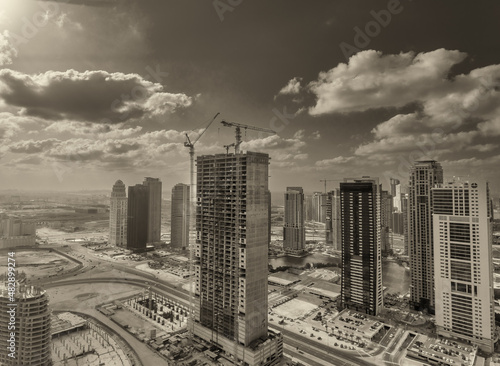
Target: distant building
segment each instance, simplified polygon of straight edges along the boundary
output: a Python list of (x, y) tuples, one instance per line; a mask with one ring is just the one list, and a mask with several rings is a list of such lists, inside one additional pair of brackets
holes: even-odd
[(380, 204), (381, 214), (381, 249), (384, 251), (388, 251), (392, 249), (390, 229), (392, 225), (393, 200), (391, 195), (386, 191), (381, 191), (381, 200)]
[(327, 194), (326, 194), (319, 192), (314, 192), (312, 198), (312, 219), (313, 221), (325, 223), (326, 221)]
[(403, 225), (404, 247), (404, 253), (405, 255), (409, 255), (409, 239), (408, 235), (409, 217), (409, 197), (408, 193), (401, 193), (401, 208), (403, 216)]
[(433, 216), (434, 257), (436, 320), (437, 335), (457, 338), (476, 345), (488, 354), (494, 352), (495, 330), (493, 280), (491, 213), (488, 187), (485, 182), (467, 181), (457, 181), (440, 185), (432, 190)]
[(110, 217), (109, 228), (110, 232), (109, 237), (109, 244), (121, 247), (126, 247), (127, 241), (127, 207), (128, 203), (126, 193), (125, 185), (121, 180), (117, 180), (115, 184), (113, 185), (110, 202)]
[(135, 251), (145, 251), (148, 241), (148, 231), (149, 227), (148, 223), (150, 210), (149, 209), (149, 187), (142, 184), (136, 184), (138, 185), (128, 187), (128, 205), (127, 210), (128, 214), (127, 227), (127, 240), (126, 244), (128, 249)]
[(410, 275), (411, 279), (410, 290), (410, 306), (416, 310), (422, 310), (426, 309), (430, 314), (434, 314), (435, 303), (434, 299), (435, 295), (434, 290), (434, 261), (433, 238), (433, 228), (432, 215), (433, 211), (431, 190), (435, 185), (443, 183), (443, 170), (439, 162), (432, 161), (416, 161), (410, 170), (409, 187), (408, 218), (408, 240), (410, 263)]
[(383, 307), (381, 247), (381, 189), (378, 178), (363, 177), (359, 179), (347, 179), (340, 184), (341, 204), (342, 236), (342, 269), (341, 292), (341, 303), (343, 307), (376, 316)]
[(174, 186), (172, 190), (171, 213), (171, 244), (173, 248), (187, 249), (189, 245), (190, 208), (190, 187), (186, 184), (179, 183)]
[(270, 366), (279, 365), (283, 351), (282, 334), (268, 330), (268, 223), (269, 219), (268, 190), (268, 170), (269, 158), (267, 154), (248, 152), (236, 154), (223, 154), (199, 156), (197, 160), (197, 209), (196, 224), (197, 238), (193, 250), (195, 265), (195, 304), (194, 317), (190, 324), (194, 336), (216, 345), (232, 358), (234, 364), (253, 366)]
[(305, 219), (306, 221), (310, 221), (313, 220), (313, 196), (311, 195), (305, 195), (304, 202), (305, 215)]
[(22, 247), (36, 246), (36, 223), (26, 222), (15, 216), (10, 216), (4, 215), (0, 217), (0, 249)]
[[(32, 286), (27, 286), (16, 282), (13, 294), (7, 284), (0, 285), (0, 338), (1, 347), (0, 348), (0, 364), (7, 366), (45, 366), (52, 365), (51, 356), (51, 314), (48, 303), (48, 298), (45, 291), (38, 287)], [(8, 355), (12, 352), (11, 343), (13, 343), (14, 349), (14, 359)]]
[(161, 241), (161, 216), (162, 194), (162, 183), (159, 178), (146, 177), (142, 185), (149, 187), (149, 203), (148, 226), (148, 243), (157, 243)]
[(340, 193), (340, 189), (336, 188), (327, 194), (326, 209), (326, 219), (325, 217), (326, 225), (325, 231), (326, 239), (326, 244), (332, 246), (334, 250), (341, 251), (341, 216)]
[(394, 234), (403, 235), (404, 235), (404, 214), (401, 212), (393, 212), (392, 215), (391, 229)]
[(284, 200), (284, 216), (283, 239), (283, 249), (288, 252), (298, 253), (303, 251), (305, 247), (305, 228), (304, 223), (305, 219), (304, 214), (304, 195), (302, 187), (287, 187)]

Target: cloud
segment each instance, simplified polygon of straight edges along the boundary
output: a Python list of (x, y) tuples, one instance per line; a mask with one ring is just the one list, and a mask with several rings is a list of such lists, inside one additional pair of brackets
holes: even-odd
[(39, 117), (50, 120), (71, 120), (98, 123), (120, 123), (154, 114), (172, 113), (178, 108), (188, 107), (192, 102), (191, 98), (181, 93), (169, 93), (164, 91), (161, 84), (150, 82), (137, 74), (109, 73), (105, 71), (89, 71), (81, 72), (70, 70), (64, 72), (50, 71), (35, 75), (30, 75), (7, 69), (0, 71), (0, 98), (8, 105), (22, 108), (22, 112), (26, 115)]
[(306, 147), (304, 132), (304, 130), (299, 130), (294, 134), (293, 138), (288, 139), (275, 135), (269, 136), (265, 138), (252, 140), (243, 142), (241, 146), (242, 150), (265, 152), (269, 154), (273, 162), (272, 165), (276, 167), (292, 167), (297, 166), (297, 162), (302, 162), (308, 158), (308, 154), (302, 152), (302, 148)]
[(292, 79), (291, 79), (286, 86), (285, 86), (278, 92), (277, 96), (280, 95), (292, 95), (297, 94), (300, 92), (301, 88), (301, 82), (302, 78), (296, 77)]
[(70, 19), (68, 14), (66, 13), (62, 13), (56, 18), (55, 23), (59, 29), (67, 28), (69, 27), (78, 30), (82, 30), (83, 28), (81, 24), (81, 23), (74, 21)]
[(304, 139), (305, 134), (305, 130), (303, 129), (299, 129), (301, 130), (296, 131), (293, 137), (295, 139)]
[(39, 120), (39, 119), (27, 116), (20, 116), (7, 112), (0, 112), (0, 140), (5, 139), (9, 139), (20, 133), (28, 133), (33, 130), (42, 125), (43, 125), (43, 121)]
[(86, 122), (64, 121), (59, 121), (52, 123), (44, 129), (44, 131), (53, 135), (56, 134), (61, 134), (68, 133), (74, 136), (79, 136), (88, 137), (92, 136), (101, 139), (117, 139), (129, 137), (137, 134), (141, 132), (143, 126), (140, 126), (125, 128), (123, 124), (108, 125), (104, 124), (95, 124)]
[(341, 164), (345, 164), (351, 162), (354, 158), (353, 156), (349, 157), (339, 156), (334, 158), (321, 160), (315, 162), (315, 166), (318, 167), (330, 167)]
[(480, 145), (470, 146), (466, 149), (473, 151), (484, 152), (489, 152), (494, 150), (498, 148), (500, 146), (496, 144), (478, 144)]
[(319, 140), (321, 137), (321, 135), (319, 131), (315, 131), (311, 134), (310, 138), (314, 140)]
[(10, 39), (9, 32), (6, 30), (2, 32), (0, 32), (0, 66), (3, 66), (11, 64), (13, 60), (17, 55), (17, 51), (11, 43), (9, 37)]
[[(465, 60), (466, 54), (461, 52), (452, 50), (439, 49), (434, 51), (416, 54), (412, 52), (389, 55), (384, 55), (378, 51), (370, 50), (359, 52), (350, 58), (348, 64), (341, 63), (328, 71), (320, 73), (317, 80), (309, 83), (305, 88), (308, 92), (312, 92), (316, 98), (315, 105), (308, 110), (311, 115), (319, 115), (333, 113), (344, 113), (364, 111), (371, 109), (395, 107), (402, 107), (410, 103), (423, 100), (429, 96), (439, 92), (451, 82), (448, 78), (451, 67)], [(283, 89), (288, 90), (290, 85), (294, 85), (295, 77)]]
[(43, 140), (27, 140), (21, 141), (14, 143), (9, 146), (9, 151), (16, 153), (34, 154), (42, 152), (48, 149), (56, 144), (60, 143), (60, 141), (54, 138)]

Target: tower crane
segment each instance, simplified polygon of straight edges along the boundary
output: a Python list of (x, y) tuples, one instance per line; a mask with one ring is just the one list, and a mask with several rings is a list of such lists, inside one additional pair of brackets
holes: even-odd
[(241, 128), (245, 129), (260, 131), (272, 134), (277, 134), (274, 130), (263, 128), (247, 125), (242, 124), (233, 122), (221, 121), (221, 124), (226, 127), (235, 127), (235, 131), (236, 141), (234, 147), (235, 145), (235, 154), (238, 154), (240, 151), (240, 146), (242, 141), (241, 138)]
[(195, 193), (194, 176), (194, 157), (195, 151), (194, 146), (200, 139), (216, 118), (220, 113), (217, 113), (210, 122), (204, 130), (200, 133), (196, 139), (192, 143), (188, 134), (185, 134), (186, 138), (186, 142), (184, 142), (184, 146), (189, 148), (190, 162), (190, 200), (191, 204), (194, 204), (196, 191)]

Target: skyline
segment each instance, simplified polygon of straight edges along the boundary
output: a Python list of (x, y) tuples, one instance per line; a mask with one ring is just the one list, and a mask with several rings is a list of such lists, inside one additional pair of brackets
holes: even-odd
[(308, 192), (325, 190), (320, 180), (369, 175), (379, 177), (386, 190), (390, 176), (406, 182), (414, 159), (431, 158), (440, 161), (447, 176), (473, 176), (490, 180), (493, 195), (500, 194), (499, 149), (500, 122), (499, 113), (500, 46), (490, 40), (497, 30), (494, 15), (500, 4), (469, 4), (393, 1), (306, 4), (302, 2), (243, 2), (225, 11), (210, 2), (191, 7), (189, 2), (73, 1), (0, 1), (0, 143), (1, 189), (109, 190), (118, 178), (128, 186), (147, 176), (160, 177), (167, 191), (177, 183), (189, 183), (189, 153), (184, 144), (186, 131), (192, 140), (218, 111), (222, 113), (196, 146), (196, 156), (225, 152), (223, 145), (234, 142), (234, 130), (220, 126), (220, 119), (277, 130), (276, 136), (261, 135), (253, 130), (243, 134), (242, 150), (270, 153), (270, 191), (283, 193), (290, 182)]

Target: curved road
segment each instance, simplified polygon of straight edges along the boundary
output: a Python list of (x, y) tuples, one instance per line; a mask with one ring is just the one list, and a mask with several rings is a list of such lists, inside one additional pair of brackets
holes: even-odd
[(76, 284), (95, 283), (114, 283), (127, 284), (144, 288), (146, 284), (162, 292), (166, 292), (167, 295), (174, 296), (187, 303), (185, 304), (189, 306), (189, 297), (184, 290), (179, 290), (174, 287), (176, 286), (167, 286), (158, 282), (144, 279), (132, 279), (109, 277), (95, 277), (93, 278), (80, 278), (69, 280), (63, 280), (49, 283), (44, 285), (45, 288), (49, 288)]

